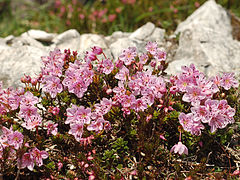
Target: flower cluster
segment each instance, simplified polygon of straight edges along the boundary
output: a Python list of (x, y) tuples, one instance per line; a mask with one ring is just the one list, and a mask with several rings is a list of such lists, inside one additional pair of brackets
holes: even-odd
[(23, 95), (21, 96), (20, 105), (20, 110), (18, 114), (19, 117), (24, 119), (24, 123), (21, 125), (26, 128), (30, 130), (35, 128), (36, 127), (40, 126), (42, 122), (42, 118), (38, 112), (38, 108), (34, 105), (37, 104), (39, 102), (38, 98), (35, 96), (29, 91), (28, 91)]
[[(173, 111), (178, 110), (172, 105), (178, 101), (189, 104), (186, 110), (180, 110), (180, 114), (173, 112), (178, 116), (180, 127), (186, 131), (198, 136), (209, 127), (212, 133), (218, 129), (222, 129), (234, 122), (235, 109), (231, 107), (226, 100), (222, 98), (220, 94), (238, 86), (233, 73), (225, 73), (221, 76), (207, 78), (192, 65), (182, 67), (182, 73), (171, 77), (170, 80), (163, 76), (167, 65), (165, 52), (159, 48), (156, 42), (148, 42), (143, 53), (139, 55), (135, 46), (124, 49), (116, 62), (106, 57), (101, 47), (94, 46), (91, 50), (86, 52), (83, 60), (78, 59), (77, 53), (66, 49), (63, 53), (57, 48), (47, 56), (42, 57), (44, 66), (37, 78), (33, 78), (25, 75), (21, 80), (27, 87), (15, 90), (11, 88), (4, 90), (0, 83), (0, 116), (1, 120), (0, 149), (0, 159), (10, 160), (17, 163), (9, 163), (13, 166), (17, 164), (19, 169), (28, 169), (32, 171), (39, 167), (43, 168), (43, 160), (48, 162), (46, 169), (57, 169), (57, 173), (64, 171), (70, 166), (72, 171), (77, 165), (81, 167), (73, 173), (82, 169), (84, 176), (93, 179), (97, 177), (98, 162), (93, 161), (92, 153), (86, 155), (88, 162), (82, 161), (83, 157), (79, 149), (87, 152), (90, 148), (104, 151), (102, 155), (116, 160), (118, 155), (123, 157), (126, 149), (128, 155), (134, 152), (128, 146), (128, 141), (148, 142), (143, 144), (141, 149), (153, 149), (154, 144), (149, 148), (145, 148), (149, 143), (161, 143), (168, 141), (165, 130), (162, 125), (168, 121), (167, 116)], [(170, 151), (181, 154), (188, 154), (188, 149), (181, 141), (181, 130), (179, 143), (172, 147)], [(127, 140), (121, 137), (113, 138), (108, 134), (117, 136), (126, 133)], [(117, 127), (121, 124), (125, 124), (124, 119), (128, 124), (124, 127)], [(112, 147), (113, 151), (107, 151), (105, 147)], [(138, 140), (134, 139), (137, 133), (142, 133), (137, 136)], [(111, 143), (104, 143), (107, 138)], [(65, 153), (56, 148), (63, 148)], [(136, 166), (134, 174), (138, 174)], [(70, 155), (69, 162), (65, 159)], [(73, 147), (68, 149), (70, 143)], [(101, 159), (101, 153), (97, 159)], [(73, 155), (69, 149), (74, 151)], [(103, 143), (104, 147), (98, 144)], [(137, 166), (137, 162), (132, 163)], [(58, 157), (55, 150), (59, 153)]]
[(43, 159), (49, 158), (48, 157), (48, 153), (45, 151), (41, 151), (35, 147), (31, 149), (26, 153), (24, 153), (22, 157), (20, 158), (22, 159), (18, 159), (18, 164), (19, 168), (23, 168), (27, 167), (29, 170), (33, 171), (34, 166), (35, 164), (40, 167), (41, 166), (43, 165)]
[(182, 73), (178, 74), (178, 75), (171, 78), (171, 81), (173, 85), (170, 90), (174, 94), (178, 92), (183, 94), (182, 99), (185, 102), (189, 102), (193, 106), (191, 109), (191, 113), (186, 114), (182, 112), (179, 116), (179, 120), (185, 131), (190, 132), (194, 135), (201, 135), (201, 130), (205, 128), (202, 123), (207, 123), (211, 128), (211, 132), (215, 132), (219, 128), (224, 128), (228, 124), (234, 122), (233, 116), (235, 115), (235, 110), (229, 106), (226, 100), (212, 100), (214, 94), (220, 91), (220, 87), (228, 91), (231, 87), (238, 88), (238, 82), (234, 77), (234, 73), (224, 73), (221, 78), (219, 75), (207, 79), (204, 74), (198, 71), (192, 63), (190, 67), (184, 66), (182, 68)]

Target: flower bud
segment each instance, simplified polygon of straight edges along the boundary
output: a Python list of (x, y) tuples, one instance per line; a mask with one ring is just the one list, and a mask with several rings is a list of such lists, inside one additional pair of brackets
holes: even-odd
[(103, 53), (103, 52), (102, 48), (98, 47), (99, 46), (95, 46), (92, 48), (92, 52), (96, 55), (99, 55)]

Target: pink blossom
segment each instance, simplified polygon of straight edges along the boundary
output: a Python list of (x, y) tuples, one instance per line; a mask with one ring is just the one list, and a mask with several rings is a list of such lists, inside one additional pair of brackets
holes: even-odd
[(122, 66), (122, 67), (119, 71), (115, 76), (116, 79), (118, 79), (122, 81), (126, 81), (127, 80), (129, 75), (129, 71), (128, 68), (127, 68), (124, 66)]
[(149, 58), (147, 54), (143, 54), (139, 56), (139, 63), (143, 64), (143, 65), (147, 63), (145, 62), (147, 62)]
[(114, 66), (113, 62), (109, 59), (103, 59), (105, 60), (101, 61), (102, 62), (98, 64), (98, 68), (100, 72), (104, 72), (103, 73), (108, 75), (109, 74), (111, 73), (114, 68)]
[(41, 151), (35, 147), (32, 149), (31, 148), (31, 152), (30, 152), (33, 158), (33, 159), (37, 166), (39, 166), (39, 167), (43, 165), (43, 159), (49, 158), (48, 157), (48, 153), (45, 151)]
[(97, 52), (95, 51), (86, 51), (84, 59), (86, 60), (95, 61), (97, 58), (95, 53)]
[(109, 22), (112, 22), (116, 19), (117, 15), (115, 14), (112, 14), (108, 15), (108, 18)]
[(136, 112), (143, 111), (148, 108), (147, 103), (144, 101), (147, 99), (142, 98), (144, 99), (140, 98), (136, 100), (133, 106), (133, 108)]
[(226, 90), (228, 90), (232, 87), (237, 88), (239, 84), (238, 82), (234, 77), (234, 73), (223, 73), (223, 75), (220, 82), (220, 86), (224, 88)]
[(148, 42), (145, 48), (147, 51), (153, 55), (155, 55), (156, 51), (157, 51), (158, 45), (156, 42)]
[(48, 121), (47, 124), (47, 135), (51, 134), (50, 133), (55, 136), (56, 136), (58, 130), (57, 126), (59, 125), (57, 124), (52, 123), (54, 122)]
[(23, 134), (17, 131), (14, 132), (10, 134), (9, 133), (8, 140), (8, 144), (12, 146), (14, 146), (15, 149), (19, 149), (22, 145), (24, 136), (22, 135)]
[(200, 101), (206, 98), (205, 94), (202, 93), (202, 89), (196, 86), (190, 86), (186, 87), (186, 93), (183, 95), (182, 100), (186, 102), (191, 102), (192, 105), (196, 105), (200, 104)]
[(57, 77), (51, 76), (47, 76), (49, 77), (45, 78), (45, 84), (43, 88), (43, 91), (49, 93), (52, 98), (55, 98), (57, 94), (62, 92), (63, 88), (59, 78)]
[(65, 122), (66, 124), (71, 123), (69, 124), (74, 124), (78, 122), (80, 123), (89, 124), (91, 120), (90, 118), (91, 116), (91, 110), (90, 108), (86, 108), (86, 109), (82, 106), (79, 107), (75, 105), (72, 105), (72, 108), (68, 108), (67, 111), (67, 120)]
[(68, 133), (73, 135), (77, 141), (80, 141), (82, 137), (83, 131), (83, 123), (76, 123), (74, 124), (70, 124), (70, 128), (71, 128)]
[(42, 121), (42, 117), (38, 114), (38, 115), (31, 116), (29, 119), (25, 120), (26, 121), (22, 124), (23, 128), (24, 126), (25, 128), (30, 130), (39, 126), (41, 126)]
[(162, 50), (159, 48), (157, 48), (154, 54), (154, 56), (159, 62), (167, 60), (166, 59), (166, 52)]
[(102, 48), (98, 47), (99, 46), (95, 46), (92, 48), (92, 52), (96, 55), (99, 55), (103, 53), (103, 52)]
[(30, 91), (28, 91), (22, 96), (21, 97), (20, 104), (23, 105), (28, 106), (32, 106), (38, 103), (39, 102), (38, 97), (34, 96)]
[(34, 165), (34, 161), (33, 157), (31, 153), (24, 153), (24, 154), (20, 160), (18, 160), (18, 164), (19, 168), (23, 168), (27, 167), (30, 171), (33, 171)]
[(179, 117), (178, 118), (180, 123), (185, 131), (190, 132), (191, 130), (191, 128), (193, 124), (193, 114), (191, 113), (186, 114), (184, 113), (180, 113)]
[(91, 124), (86, 128), (90, 131), (96, 131), (97, 132), (103, 130), (104, 126), (103, 123), (106, 121), (102, 118), (97, 119), (96, 121), (92, 121)]
[(19, 117), (26, 119), (25, 120), (31, 119), (32, 116), (34, 116), (38, 115), (37, 111), (37, 107), (33, 106), (31, 106), (21, 105), (20, 108), (19, 115), (18, 113)]
[(170, 152), (179, 153), (179, 155), (185, 154), (188, 155), (188, 151), (187, 147), (183, 144), (181, 143), (183, 142), (177, 142), (179, 143), (175, 145), (171, 148)]
[(126, 66), (131, 65), (131, 64), (135, 59), (135, 58), (137, 55), (136, 48), (134, 47), (130, 47), (127, 49), (123, 50), (122, 54), (119, 56), (119, 59), (123, 61)]

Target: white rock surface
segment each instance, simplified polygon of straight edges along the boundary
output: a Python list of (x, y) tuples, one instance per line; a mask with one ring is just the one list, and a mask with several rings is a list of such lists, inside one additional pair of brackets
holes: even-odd
[(123, 50), (128, 48), (129, 47), (136, 47), (138, 51), (139, 52), (143, 52), (144, 50), (144, 48), (146, 44), (146, 42), (137, 40), (133, 40), (129, 38), (121, 38), (119, 39), (115, 42), (110, 45), (110, 49), (112, 53), (114, 60), (117, 60), (118, 56), (122, 53)]
[(1, 61), (0, 72), (1, 76), (0, 77), (0, 81), (3, 81), (3, 86), (5, 87), (14, 86), (16, 87), (21, 85), (20, 80), (20, 79), (24, 74), (28, 74), (34, 76), (35, 76), (35, 73), (39, 73), (40, 71), (40, 67), (42, 66), (41, 59), (40, 57), (48, 54), (48, 52), (42, 49), (36, 47), (26, 46), (19, 46), (21, 47), (7, 48), (4, 50), (0, 50), (0, 63)]
[(201, 7), (197, 10), (185, 21), (180, 24), (179, 25), (175, 33), (180, 32), (179, 46), (174, 57), (167, 70), (168, 74), (175, 74), (180, 71), (181, 65), (188, 65), (193, 62), (198, 68), (209, 76), (224, 72), (239, 71), (240, 67), (240, 42), (233, 39), (231, 33), (232, 26), (231, 28), (230, 18), (222, 7), (216, 4), (214, 0), (209, 0)]
[(178, 25), (177, 30), (176, 28), (175, 34), (182, 32), (185, 30), (190, 29), (194, 30), (201, 29), (203, 35), (206, 31), (213, 31), (217, 34), (231, 37), (232, 28), (231, 25), (230, 18), (227, 12), (221, 5), (217, 4), (215, 0), (209, 0), (206, 2), (191, 15), (184, 21)]
[(80, 36), (80, 35), (78, 31), (74, 29), (69, 29), (71, 30), (68, 30), (56, 36), (56, 37), (51, 41), (57, 45), (68, 42), (71, 43), (71, 40), (77, 38), (81, 37)]
[(28, 31), (27, 34), (34, 39), (41, 41), (47, 42), (51, 42), (54, 38), (55, 36), (56, 38), (56, 34), (50, 33), (44, 32), (46, 31), (32, 29)]
[(149, 22), (147, 23), (141, 27), (139, 28), (130, 35), (129, 38), (133, 39), (142, 40), (146, 39), (147, 37), (151, 36), (155, 29), (155, 25), (153, 23)]

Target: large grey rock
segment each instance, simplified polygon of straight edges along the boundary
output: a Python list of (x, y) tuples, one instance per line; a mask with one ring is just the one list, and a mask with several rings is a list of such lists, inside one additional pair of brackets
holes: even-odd
[(159, 43), (162, 43), (164, 41), (165, 31), (166, 30), (156, 27), (153, 31), (151, 35), (146, 38), (145, 41), (155, 41)]
[(209, 0), (205, 3), (199, 8), (183, 22), (179, 24), (175, 32), (175, 34), (182, 32), (188, 29), (196, 30), (200, 30), (201, 29), (203, 35), (206, 31), (211, 31), (215, 32), (215, 33), (223, 36), (227, 36), (231, 37), (232, 28), (231, 25), (230, 18), (226, 10), (220, 5), (215, 2), (215, 0)]
[(141, 27), (139, 28), (130, 35), (129, 38), (133, 39), (142, 40), (146, 39), (148, 37), (154, 32), (155, 26), (153, 23), (149, 22), (147, 23)]
[(125, 38), (130, 36), (132, 34), (128, 32), (116, 31), (117, 32), (113, 32), (112, 35), (105, 37), (105, 40), (108, 45), (112, 44), (113, 43), (119, 39), (120, 38)]
[(78, 31), (74, 29), (69, 29), (71, 30), (68, 30), (56, 36), (52, 41), (54, 44), (59, 45), (63, 43), (67, 43), (65, 42), (71, 43), (71, 40), (77, 38), (81, 37), (80, 36), (79, 32)]
[(1, 61), (0, 72), (1, 76), (0, 77), (0, 81), (3, 81), (3, 86), (6, 87), (12, 86), (17, 87), (22, 85), (20, 82), (20, 78), (25, 74), (31, 75), (33, 77), (38, 73), (40, 72), (40, 67), (42, 66), (41, 59), (40, 57), (48, 54), (48, 52), (40, 48), (27, 46), (21, 46), (19, 47), (9, 47), (5, 49), (0, 50), (0, 63)]
[(232, 39), (231, 30), (230, 18), (225, 11), (221, 6), (216, 4), (214, 0), (209, 0), (201, 7), (197, 10), (185, 21), (180, 24), (179, 25), (175, 33), (180, 32), (179, 46), (174, 57), (167, 70), (168, 74), (175, 74), (180, 71), (181, 65), (188, 65), (193, 62), (201, 71), (205, 72), (207, 76), (215, 75), (218, 73), (226, 72), (235, 71), (239, 70), (240, 66), (240, 42)]
[(129, 47), (136, 47), (138, 51), (138, 52), (142, 52), (145, 51), (144, 48), (146, 44), (146, 42), (138, 40), (134, 40), (129, 38), (119, 38), (118, 40), (110, 45), (110, 49), (112, 53), (114, 59), (116, 60), (120, 54), (121, 54), (123, 50), (128, 48)]
[(32, 29), (27, 32), (28, 36), (32, 37), (34, 39), (41, 41), (47, 42), (51, 42), (54, 38), (55, 36), (56, 38), (56, 34), (50, 33), (44, 32), (46, 31)]
[(11, 46), (13, 47), (28, 46), (35, 47), (39, 48), (44, 49), (44, 48), (43, 44), (27, 35), (27, 33), (23, 33), (22, 35), (21, 33), (21, 36), (14, 38), (10, 41)]
[(104, 36), (95, 34), (83, 34), (82, 36), (81, 34), (80, 41), (80, 47), (79, 52), (83, 52), (90, 49), (90, 48), (94, 46), (98, 46), (104, 49), (107, 49), (108, 47), (105, 41)]

